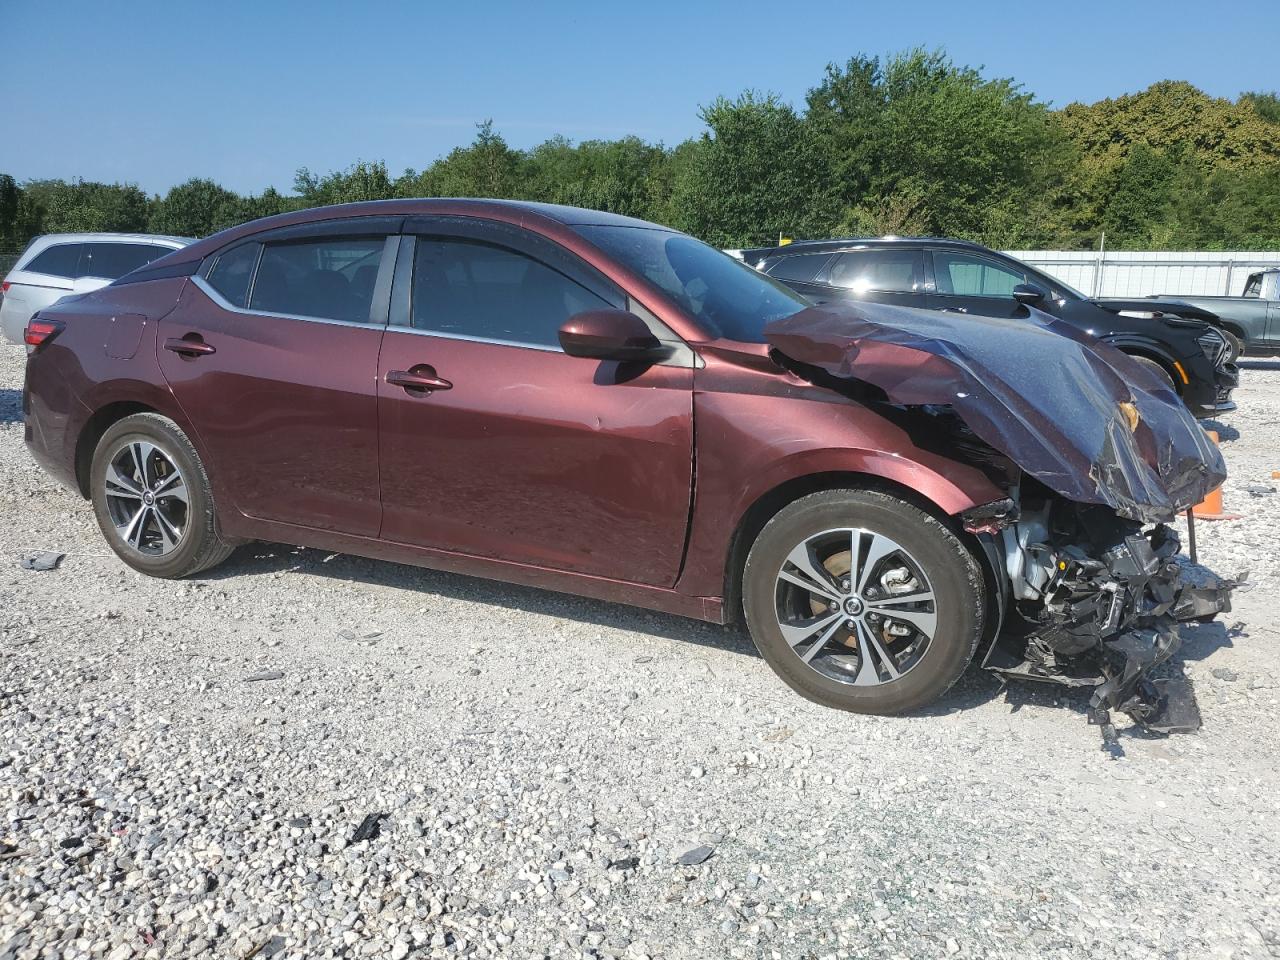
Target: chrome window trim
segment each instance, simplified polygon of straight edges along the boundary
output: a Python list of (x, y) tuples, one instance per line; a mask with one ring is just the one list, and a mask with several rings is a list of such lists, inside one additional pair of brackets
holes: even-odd
[(326, 318), (261, 311), (238, 307), (226, 300), (200, 276), (194, 275), (189, 279), (223, 310), (242, 315), (290, 320), (375, 330), (386, 330), (386, 324), (367, 321), (350, 321)]
[(394, 324), (390, 324), (388, 328), (388, 332), (409, 334), (465, 342), (470, 342), (532, 350), (543, 352), (563, 354), (563, 350), (559, 346), (541, 345), (500, 339), (448, 333)]

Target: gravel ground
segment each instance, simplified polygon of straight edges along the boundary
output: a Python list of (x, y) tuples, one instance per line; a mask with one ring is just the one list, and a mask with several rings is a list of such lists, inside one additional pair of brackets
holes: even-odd
[[(1163, 739), (1121, 730), (1122, 757), (1106, 755), (1079, 699), (1047, 688), (1003, 687), (976, 668), (928, 714), (890, 720), (832, 713), (789, 694), (739, 633), (669, 616), (391, 564), (276, 546), (248, 547), (198, 581), (144, 579), (115, 560), (101, 540), (88, 505), (48, 481), (23, 450), (19, 398), (23, 351), (5, 346), (0, 366), (0, 958), (356, 957), (820, 958), (1037, 957), (1176, 958), (1280, 956), (1280, 772), (1277, 768), (1276, 590), (1280, 574), (1280, 480), (1280, 362), (1246, 369), (1237, 412), (1219, 424), (1232, 475), (1225, 498), (1245, 519), (1200, 527), (1201, 561), (1223, 575), (1250, 567), (1257, 585), (1221, 623), (1187, 630), (1183, 655), (1206, 720), (1200, 734)], [(19, 553), (36, 547), (68, 554), (57, 571), (20, 570)]]

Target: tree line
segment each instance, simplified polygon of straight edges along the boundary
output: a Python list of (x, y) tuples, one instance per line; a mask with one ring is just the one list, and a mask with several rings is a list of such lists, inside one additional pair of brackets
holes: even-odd
[(775, 243), (780, 235), (799, 238), (896, 233), (955, 236), (1002, 248), (1092, 248), (1104, 232), (1109, 248), (1280, 249), (1280, 100), (1274, 92), (1244, 93), (1234, 100), (1215, 98), (1183, 81), (1163, 81), (1135, 94), (1053, 110), (1011, 79), (990, 79), (938, 52), (915, 50), (884, 58), (861, 56), (830, 67), (798, 106), (752, 90), (702, 107), (703, 133), (672, 147), (632, 137), (575, 143), (557, 136), (529, 149), (513, 149), (489, 121), (479, 125), (474, 139), (423, 168), (392, 175), (382, 161), (360, 161), (341, 171), (318, 174), (301, 168), (288, 195), (272, 189), (245, 196), (197, 177), (153, 197), (131, 184), (0, 178), (0, 251), (18, 249), (36, 234), (69, 231), (139, 231), (200, 237), (250, 219), (316, 205), (396, 197), (477, 196), (538, 200), (607, 210), (674, 226), (722, 247)]

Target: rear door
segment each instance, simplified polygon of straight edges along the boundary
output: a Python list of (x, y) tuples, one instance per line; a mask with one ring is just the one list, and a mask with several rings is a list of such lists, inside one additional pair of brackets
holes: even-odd
[(925, 283), (922, 251), (916, 249), (896, 246), (872, 247), (841, 252), (834, 256), (818, 279), (832, 290), (840, 291), (842, 299), (864, 300), (908, 307), (923, 307)]
[[(1012, 296), (1014, 286), (1028, 282), (1027, 274), (1019, 272), (1012, 266), (978, 254), (944, 248), (935, 248), (930, 251), (932, 262), (933, 288), (925, 298), (925, 305), (931, 309), (996, 317), (1026, 316), (1026, 311)], [(1052, 305), (1046, 298), (1046, 310)]]
[(160, 321), (158, 346), (162, 370), (237, 509), (254, 518), (375, 537), (381, 523), (378, 484), (376, 373), (378, 353), (385, 321), (400, 218), (371, 218), (305, 225), (248, 239), (209, 259), (185, 290), (178, 308)]
[(391, 317), (378, 370), (383, 539), (633, 582), (671, 586), (678, 574), (687, 526), (692, 483), (692, 352), (687, 348), (667, 363), (645, 366), (570, 357), (558, 345), (558, 329), (573, 314), (590, 309), (638, 307), (594, 269), (549, 240), (510, 225), (464, 218), (421, 218), (408, 221), (398, 263)]

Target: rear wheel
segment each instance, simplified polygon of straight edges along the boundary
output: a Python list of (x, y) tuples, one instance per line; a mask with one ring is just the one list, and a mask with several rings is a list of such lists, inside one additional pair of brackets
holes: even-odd
[(920, 508), (881, 492), (844, 489), (811, 494), (785, 507), (763, 529), (751, 549), (743, 575), (744, 610), (752, 637), (762, 655), (789, 686), (809, 699), (829, 707), (863, 713), (891, 714), (916, 709), (940, 697), (961, 675), (971, 660), (982, 632), (985, 599), (982, 574), (971, 553), (949, 528)]
[(91, 496), (99, 526), (112, 549), (128, 565), (146, 574), (166, 578), (183, 578), (222, 562), (233, 550), (217, 533), (213, 499), (205, 469), (187, 436), (173, 421), (157, 414), (145, 413), (127, 417), (108, 428), (97, 445), (90, 471)]

